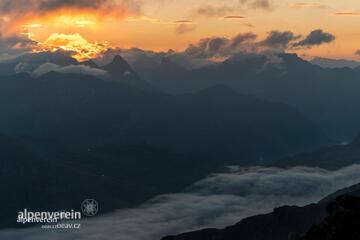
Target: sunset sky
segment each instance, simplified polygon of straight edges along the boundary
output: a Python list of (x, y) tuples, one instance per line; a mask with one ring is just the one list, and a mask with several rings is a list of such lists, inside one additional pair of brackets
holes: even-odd
[(83, 46), (86, 41), (92, 43), (96, 42), (103, 46), (114, 46), (122, 48), (136, 47), (153, 50), (183, 50), (191, 43), (197, 43), (201, 38), (210, 37), (224, 37), (231, 38), (237, 34), (251, 32), (257, 34), (259, 39), (265, 38), (267, 33), (274, 30), (283, 31), (290, 31), (297, 35), (307, 36), (310, 32), (316, 29), (321, 29), (335, 36), (337, 40), (314, 47), (290, 50), (309, 58), (317, 56), (337, 58), (360, 59), (359, 55), (355, 54), (360, 47), (360, 2), (356, 0), (321, 0), (315, 1), (279, 0), (151, 0), (134, 0), (79, 0), (75, 1), (59, 0), (0, 0), (0, 24), (2, 37), (25, 34), (33, 40), (49, 47), (58, 46), (58, 38), (71, 38)]

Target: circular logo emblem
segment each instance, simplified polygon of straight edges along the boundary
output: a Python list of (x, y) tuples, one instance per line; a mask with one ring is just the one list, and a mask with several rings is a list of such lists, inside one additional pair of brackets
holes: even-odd
[(86, 216), (90, 217), (94, 216), (98, 213), (99, 207), (98, 202), (96, 200), (92, 199), (87, 199), (82, 202), (81, 207), (82, 213)]

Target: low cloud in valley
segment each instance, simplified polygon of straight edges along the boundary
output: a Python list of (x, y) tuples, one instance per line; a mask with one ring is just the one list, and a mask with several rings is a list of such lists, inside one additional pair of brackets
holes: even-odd
[(231, 167), (228, 172), (214, 174), (192, 185), (185, 191), (181, 193), (162, 195), (154, 198), (138, 208), (119, 210), (113, 213), (91, 219), (82, 220), (82, 229), (62, 231), (54, 230), (49, 231), (36, 227), (20, 230), (4, 230), (0, 232), (0, 239), (37, 240), (54, 240), (71, 239), (86, 240), (90, 239), (105, 240), (111, 239), (116, 240), (158, 240), (165, 235), (174, 234), (206, 227), (222, 227), (233, 224), (246, 217), (271, 211), (275, 207), (286, 205), (304, 205), (318, 201), (324, 197), (340, 189), (360, 182), (360, 165), (353, 165), (336, 171), (330, 171), (318, 168), (302, 167), (297, 167), (285, 169), (277, 168), (253, 167), (249, 168)]

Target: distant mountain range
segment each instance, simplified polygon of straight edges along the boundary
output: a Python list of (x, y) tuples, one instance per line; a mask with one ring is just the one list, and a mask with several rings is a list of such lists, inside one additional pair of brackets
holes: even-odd
[[(39, 138), (55, 138), (64, 141), (86, 142), (92, 145), (94, 141), (145, 142), (151, 145), (170, 149), (183, 154), (199, 154), (213, 157), (222, 156), (224, 151), (229, 155), (228, 159), (242, 159), (265, 156), (274, 157), (311, 149), (331, 143), (318, 126), (289, 106), (258, 99), (254, 97), (242, 95), (225, 86), (215, 85), (197, 93), (174, 96), (146, 89), (142, 86), (127, 84), (127, 80), (116, 81), (116, 74), (113, 81), (101, 80), (91, 76), (50, 72), (36, 79), (25, 73), (0, 78), (0, 109), (4, 114), (0, 121), (0, 131), (11, 136), (29, 136)], [(116, 58), (107, 68), (110, 72), (112, 64), (118, 64), (120, 69), (132, 70), (120, 58)]]
[(356, 106), (360, 99), (358, 93), (360, 89), (360, 70), (359, 63), (355, 61), (316, 58), (308, 62), (293, 54), (272, 54), (268, 55), (256, 54), (238, 54), (223, 62), (195, 69), (189, 70), (176, 63), (169, 55), (159, 62), (151, 62), (151, 59), (131, 59), (132, 66), (117, 54), (112, 62), (104, 66), (99, 66), (92, 60), (81, 63), (61, 52), (52, 55), (48, 53), (26, 54), (12, 61), (0, 64), (0, 71), (2, 75), (10, 75), (16, 72), (27, 72), (31, 73), (43, 64), (50, 63), (60, 66), (88, 66), (92, 71), (88, 69), (80, 74), (92, 74), (94, 69), (103, 70), (111, 74), (106, 78), (119, 81), (138, 88), (175, 94), (193, 93), (220, 84), (228, 86), (242, 94), (254, 96), (265, 100), (284, 103), (293, 106), (322, 127), (331, 138), (341, 141), (348, 141), (354, 138), (360, 129), (360, 111)]
[(310, 63), (317, 65), (323, 68), (355, 68), (360, 67), (360, 62), (352, 60), (340, 59), (330, 59), (317, 57), (311, 60), (310, 59)]
[(156, 69), (141, 74), (148, 81), (163, 91), (173, 94), (179, 94), (193, 92), (219, 84), (224, 84), (243, 94), (256, 96), (261, 99), (288, 104), (296, 108), (321, 126), (332, 139), (349, 141), (354, 138), (359, 131), (360, 111), (356, 104), (360, 101), (359, 93), (360, 89), (360, 73), (358, 69), (342, 68), (322, 68), (304, 60), (293, 54), (277, 54), (275, 55), (237, 55), (221, 63), (198, 69), (190, 70), (174, 66), (175, 63), (169, 63), (171, 59), (165, 61)]
[[(256, 240), (326, 240), (357, 239), (358, 234), (359, 220), (358, 222), (360, 202), (360, 185), (356, 185), (335, 193), (325, 198), (316, 204), (312, 204), (302, 207), (290, 206), (286, 206), (274, 209), (274, 211), (268, 214), (260, 215), (247, 218), (232, 226), (222, 229), (206, 229), (198, 231), (186, 233), (175, 236), (164, 237), (162, 240), (211, 240), (215, 239), (222, 240), (233, 240), (237, 239)], [(312, 227), (315, 223), (320, 225)], [(354, 238), (346, 238), (346, 236), (351, 236)], [(305, 234), (304, 238), (300, 237)]]

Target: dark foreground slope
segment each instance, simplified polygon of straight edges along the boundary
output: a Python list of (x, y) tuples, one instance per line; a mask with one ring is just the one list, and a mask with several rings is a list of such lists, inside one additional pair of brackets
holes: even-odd
[[(23, 227), (16, 222), (17, 213), (25, 208), (34, 211), (58, 211), (62, 209), (71, 209), (78, 210), (82, 201), (87, 198), (96, 199), (101, 206), (100, 213), (104, 213), (119, 208), (134, 206), (155, 195), (170, 191), (179, 191), (190, 183), (210, 170), (205, 167), (200, 169), (196, 163), (192, 164), (179, 156), (144, 145), (123, 146), (113, 145), (91, 150), (87, 149), (80, 149), (76, 152), (74, 149), (64, 148), (56, 142), (51, 143), (47, 141), (41, 142), (31, 141), (31, 145), (27, 140), (0, 135), (0, 191), (2, 195), (0, 202), (2, 209), (0, 216), (0, 228), (7, 227)], [(49, 153), (43, 154), (39, 149), (46, 148)]]
[[(336, 219), (331, 218), (321, 223), (326, 215), (327, 209), (339, 206), (338, 204), (333, 202), (338, 198), (340, 201), (340, 207), (343, 198), (339, 197), (345, 194), (352, 196), (360, 196), (360, 185), (356, 185), (352, 187), (338, 192), (328, 197), (316, 204), (313, 204), (302, 207), (288, 206), (277, 208), (271, 213), (247, 218), (234, 225), (221, 230), (217, 229), (207, 229), (194, 232), (186, 233), (176, 236), (163, 237), (163, 240), (231, 240), (241, 239), (248, 240), (280, 240), (299, 239), (301, 235), (305, 234), (314, 224), (321, 224), (312, 228), (305, 239), (315, 239), (319, 240), (326, 239), (359, 239), (357, 238), (347, 238), (344, 236), (354, 236), (355, 231), (348, 235), (339, 236), (336, 238), (313, 238), (313, 236), (324, 236), (314, 234), (331, 233), (326, 231), (334, 228), (330, 225), (340, 224), (343, 219), (354, 225), (347, 225), (345, 230), (340, 227), (345, 227), (345, 223), (338, 227), (340, 235), (346, 230), (351, 231), (356, 230), (359, 222), (355, 222), (355, 216), (359, 216), (358, 209), (360, 202), (358, 197), (356, 201), (350, 200), (351, 205), (357, 210), (347, 209), (351, 211), (348, 216), (344, 216), (340, 215), (335, 217)], [(347, 203), (348, 199), (343, 202)]]
[(344, 195), (337, 198), (335, 202), (332, 203), (327, 206), (327, 215), (323, 221), (319, 224), (315, 225), (308, 231), (304, 237), (293, 238), (296, 240), (341, 240), (345, 239), (350, 240), (355, 240), (360, 239), (360, 197)]

